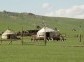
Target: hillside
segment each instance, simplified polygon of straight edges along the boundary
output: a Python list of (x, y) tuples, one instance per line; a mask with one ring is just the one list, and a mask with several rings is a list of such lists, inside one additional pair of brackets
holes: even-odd
[[(8, 28), (9, 28), (15, 31), (20, 31), (22, 28), (23, 26), (24, 30), (32, 29), (36, 29), (36, 25), (37, 27), (38, 25), (42, 27), (43, 27), (43, 19), (45, 23), (48, 27), (54, 28), (52, 29), (56, 28), (60, 30), (60, 32), (65, 33), (72, 33), (72, 30), (75, 29), (76, 29), (76, 33), (82, 32), (82, 34), (84, 30), (83, 26), (84, 28), (84, 23), (83, 19), (77, 19), (67, 18), (53, 17), (46, 17), (37, 15), (30, 13), (17, 13), (4, 11), (2, 12), (0, 12), (0, 32), (1, 32), (7, 29)], [(81, 24), (81, 29), (80, 27)]]

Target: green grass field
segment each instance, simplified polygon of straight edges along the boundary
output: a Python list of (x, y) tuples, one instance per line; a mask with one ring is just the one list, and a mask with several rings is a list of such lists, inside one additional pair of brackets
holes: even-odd
[[(55, 41), (48, 41), (46, 46), (45, 47), (44, 41), (35, 42), (31, 42), (29, 37), (24, 37), (24, 43), (22, 46), (21, 40), (13, 41), (12, 44), (9, 45), (9, 42), (11, 41), (2, 41), (2, 45), (1, 42), (0, 43), (1, 44), (0, 47), (0, 62), (84, 62), (84, 23), (83, 19), (78, 19), (64, 18), (48, 17), (44, 17), (32, 15), (25, 14), (13, 13), (8, 13), (0, 12), (0, 33), (4, 31), (9, 28), (15, 31), (15, 32), (20, 31), (21, 31), (23, 26), (24, 30), (35, 29), (36, 29), (37, 24), (38, 25), (42, 27), (42, 21), (44, 20), (47, 26), (53, 28), (57, 28), (59, 29), (61, 33), (66, 34), (66, 36), (67, 36), (65, 41), (64, 42), (60, 41), (59, 42)], [(79, 42), (79, 38), (73, 36), (78, 35), (81, 34), (82, 36), (82, 42)], [(75, 30), (77, 31), (72, 31), (73, 28), (77, 29)], [(81, 28), (80, 26), (81, 24)]]
[(44, 41), (40, 41), (36, 42), (32, 41), (32, 43), (29, 38), (25, 37), (27, 38), (24, 37), (24, 42), (22, 46), (21, 41), (21, 40), (11, 42), (13, 43), (9, 45), (9, 42), (11, 41), (3, 41), (1, 45), (0, 46), (0, 62), (83, 62), (84, 60), (84, 42), (82, 38), (82, 43), (81, 41), (80, 43), (78, 38), (71, 39), (73, 38), (69, 39), (68, 39), (64, 41), (47, 41), (47, 45), (45, 47)]
[(0, 62), (83, 62), (84, 60), (84, 47), (72, 47), (64, 46), (66, 47), (61, 46), (57, 46), (57, 43), (56, 45), (52, 43), (52, 44), (49, 45), (49, 44), (46, 46), (44, 46), (40, 45), (42, 46), (38, 45), (40, 46), (36, 45), (22, 45), (24, 46), (20, 45), (1, 45), (0, 48)]

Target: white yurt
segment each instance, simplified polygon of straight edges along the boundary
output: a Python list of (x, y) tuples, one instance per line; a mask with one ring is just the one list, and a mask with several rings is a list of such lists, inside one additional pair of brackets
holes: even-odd
[(46, 34), (46, 37), (50, 37), (51, 38), (56, 34), (55, 30), (52, 29), (47, 27), (43, 27), (42, 29), (37, 32), (37, 37), (41, 37), (42, 38), (43, 37), (44, 38)]
[(15, 39), (16, 38), (16, 34), (12, 31), (8, 29), (2, 34), (1, 38), (2, 36), (2, 39), (12, 39), (10, 38)]

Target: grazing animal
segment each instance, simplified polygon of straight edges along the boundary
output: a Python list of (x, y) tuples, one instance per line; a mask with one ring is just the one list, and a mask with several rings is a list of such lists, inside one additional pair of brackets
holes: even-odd
[(35, 41), (37, 40), (37, 36), (36, 35), (32, 35), (31, 38), (31, 42), (32, 40)]
[[(60, 41), (58, 40), (64, 41), (65, 40), (64, 35), (63, 37), (60, 33), (59, 35), (54, 35), (50, 40), (53, 39), (51, 40), (55, 40)], [(34, 40), (32, 41), (44, 40), (44, 38), (42, 37), (37, 37), (37, 35), (32, 35), (31, 37), (31, 41)], [(46, 40), (50, 41), (49, 40), (49, 39), (46, 38)]]
[(58, 40), (64, 41), (65, 39), (63, 38), (65, 37), (60, 34), (58, 35), (53, 36), (53, 40), (55, 40), (60, 41)]
[(35, 41), (40, 40), (44, 40), (44, 38), (42, 37), (37, 37), (37, 35), (32, 35), (31, 38), (31, 42), (32, 40)]
[(67, 40), (64, 38), (65, 37), (61, 35), (60, 38), (61, 41)]

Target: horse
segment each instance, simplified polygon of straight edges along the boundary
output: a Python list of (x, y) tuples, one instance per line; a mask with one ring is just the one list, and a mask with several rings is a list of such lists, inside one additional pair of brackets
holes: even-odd
[(60, 34), (56, 35), (55, 35), (51, 38), (54, 40), (60, 41), (58, 40), (64, 41), (65, 39), (63, 38), (65, 37)]

